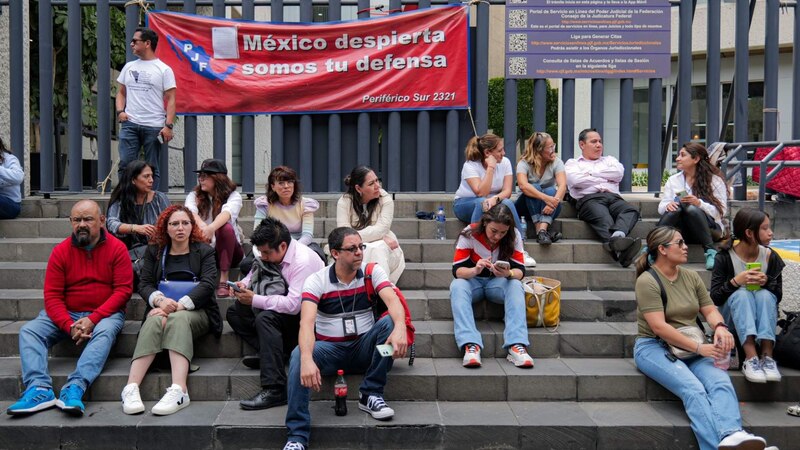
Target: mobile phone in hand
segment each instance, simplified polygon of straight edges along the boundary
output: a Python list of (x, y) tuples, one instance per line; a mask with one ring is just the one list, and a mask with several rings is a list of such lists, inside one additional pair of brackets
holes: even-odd
[(494, 264), (496, 268), (501, 269), (507, 270), (510, 269), (510, 263), (507, 261), (498, 261)]
[(236, 292), (241, 293), (242, 291), (234, 282), (228, 281), (227, 280), (227, 285)]
[(164, 138), (162, 134), (160, 132), (157, 136), (157, 139), (160, 144), (164, 144)]

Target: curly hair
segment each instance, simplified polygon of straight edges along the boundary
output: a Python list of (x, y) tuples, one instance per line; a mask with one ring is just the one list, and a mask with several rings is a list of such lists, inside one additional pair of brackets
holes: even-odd
[(167, 231), (170, 217), (176, 212), (183, 212), (187, 214), (191, 223), (192, 229), (190, 236), (190, 242), (207, 242), (196, 223), (193, 213), (185, 205), (171, 205), (164, 210), (157, 219), (155, 226), (156, 230), (149, 242), (152, 245), (157, 245), (160, 250), (166, 247), (170, 242), (170, 237)]
[(271, 171), (268, 177), (268, 181), (266, 185), (266, 190), (268, 203), (273, 204), (279, 202), (278, 194), (272, 189), (272, 185), (280, 181), (292, 181), (294, 184), (294, 188), (291, 199), (291, 204), (295, 204), (301, 199), (301, 188), (297, 173), (295, 170), (287, 166), (278, 166)]
[(714, 196), (713, 189), (713, 177), (718, 176), (723, 180), (725, 179), (719, 168), (710, 163), (708, 153), (705, 147), (700, 143), (690, 142), (683, 145), (683, 149), (693, 158), (699, 158), (696, 165), (694, 181), (692, 187), (692, 192), (699, 198), (714, 205), (721, 215), (724, 213), (724, 206), (721, 201)]
[(469, 227), (463, 230), (459, 235), (467, 238), (471, 238), (476, 235), (485, 234), (487, 226), (492, 222), (508, 226), (508, 231), (498, 244), (498, 260), (510, 260), (514, 252), (516, 236), (514, 217), (509, 207), (500, 203), (483, 213), (480, 220), (475, 227)]
[(211, 197), (213, 204), (209, 201), (207, 193), (203, 192), (199, 184), (194, 188), (193, 192), (195, 193), (199, 215), (204, 218), (208, 216), (209, 211), (211, 211), (211, 216), (216, 217), (221, 211), (222, 206), (232, 192), (236, 190), (236, 185), (226, 174), (220, 173), (204, 173), (214, 181), (214, 188)]
[(529, 138), (524, 152), (521, 158), (526, 161), (531, 168), (532, 172), (538, 175), (542, 166), (542, 157), (545, 146), (548, 140), (552, 140), (552, 138), (547, 132), (534, 132)]
[(484, 152), (487, 150), (491, 150), (497, 147), (504, 140), (500, 137), (491, 133), (472, 137), (468, 142), (465, 149), (465, 157), (467, 161), (477, 161), (482, 162), (486, 157)]
[(358, 218), (356, 224), (351, 224), (356, 230), (360, 230), (369, 225), (369, 222), (375, 210), (381, 201), (380, 197), (371, 200), (365, 206), (362, 201), (360, 193), (354, 188), (357, 186), (362, 186), (365, 182), (367, 175), (375, 171), (368, 166), (362, 165), (354, 168), (349, 175), (345, 177), (344, 182), (347, 187), (345, 195), (350, 197), (352, 206)]

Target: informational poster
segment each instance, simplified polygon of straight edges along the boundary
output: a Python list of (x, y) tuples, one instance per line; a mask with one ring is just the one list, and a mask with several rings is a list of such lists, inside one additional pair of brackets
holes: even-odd
[(148, 24), (160, 37), (155, 54), (174, 71), (178, 88), (176, 99), (177, 112), (181, 114), (241, 114), (339, 112), (389, 110), (458, 109), (469, 106), (468, 7), (461, 5), (428, 8), (373, 19), (314, 24), (304, 23), (270, 23), (218, 18), (156, 10), (148, 14)]
[(506, 78), (667, 78), (670, 74), (670, 6), (668, 0), (508, 0), (506, 10)]

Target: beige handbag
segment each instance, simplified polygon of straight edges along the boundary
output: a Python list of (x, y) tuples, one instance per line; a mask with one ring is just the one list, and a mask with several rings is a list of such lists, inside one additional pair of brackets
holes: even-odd
[[(706, 343), (706, 337), (703, 331), (702, 331), (696, 326), (693, 325), (689, 326), (684, 326), (676, 329), (677, 331), (693, 340), (695, 343), (702, 344)], [(670, 344), (669, 348), (674, 356), (680, 359), (687, 359), (697, 355), (694, 351), (688, 351)]]

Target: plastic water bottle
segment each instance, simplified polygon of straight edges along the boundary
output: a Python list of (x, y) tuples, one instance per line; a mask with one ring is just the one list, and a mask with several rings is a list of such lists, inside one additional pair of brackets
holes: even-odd
[(520, 232), (522, 236), (523, 241), (528, 238), (527, 237), (527, 225), (526, 221), (524, 217), (520, 217)]
[(726, 371), (730, 368), (731, 356), (729, 351), (725, 356), (721, 357), (723, 358), (714, 359), (714, 366), (722, 370), (726, 370)]
[(434, 238), (438, 240), (446, 240), (446, 218), (443, 206), (440, 206), (435, 216), (436, 226)]
[(340, 368), (337, 372), (337, 376), (334, 387), (335, 401), (335, 415), (339, 416), (343, 416), (347, 415), (347, 408), (346, 401), (348, 388), (344, 378), (344, 372)]

